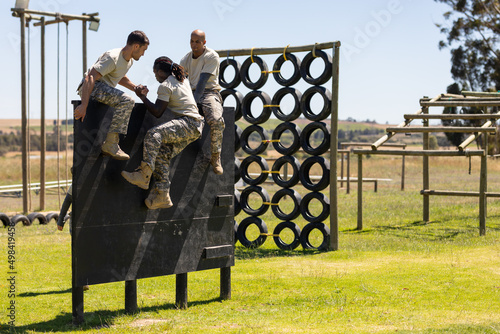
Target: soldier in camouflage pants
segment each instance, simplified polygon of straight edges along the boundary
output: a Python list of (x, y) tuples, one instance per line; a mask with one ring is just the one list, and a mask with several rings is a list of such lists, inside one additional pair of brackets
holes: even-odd
[(225, 128), (224, 118), (222, 117), (223, 111), (222, 98), (219, 91), (215, 90), (206, 89), (201, 97), (200, 102), (204, 115), (206, 121), (210, 127), (211, 149), (211, 155), (220, 154), (222, 150), (222, 144), (223, 132)]
[(152, 128), (148, 131), (145, 137), (144, 142), (143, 161), (148, 164), (152, 171), (156, 182), (154, 187), (158, 190), (168, 192), (171, 184), (169, 179), (170, 169), (170, 161), (188, 145), (200, 137), (200, 133), (198, 129), (202, 127), (202, 121), (186, 116), (178, 118)]

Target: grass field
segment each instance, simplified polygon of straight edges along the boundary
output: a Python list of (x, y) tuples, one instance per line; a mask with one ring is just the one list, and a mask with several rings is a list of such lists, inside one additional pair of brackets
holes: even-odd
[[(406, 158), (406, 191), (400, 191), (401, 158), (373, 156), (364, 160), (364, 176), (393, 179), (379, 184), (378, 192), (374, 194), (372, 186), (364, 184), (364, 230), (356, 230), (357, 197), (355, 183), (349, 195), (339, 188), (338, 213), (340, 227), (339, 250), (332, 252), (305, 251), (300, 247), (293, 251), (280, 251), (269, 237), (259, 249), (247, 249), (236, 243), (236, 265), (232, 269), (232, 299), (223, 301), (219, 297), (219, 271), (215, 270), (190, 273), (188, 284), (189, 309), (181, 310), (175, 308), (175, 277), (169, 276), (138, 280), (138, 312), (132, 315), (124, 314), (124, 282), (91, 286), (85, 294), (85, 323), (78, 327), (71, 326), (71, 239), (68, 231), (57, 232), (54, 222), (46, 226), (35, 225), (15, 228), (16, 306), (15, 333), (277, 333), (500, 333), (500, 207), (497, 199), (489, 199), (486, 236), (479, 236), (478, 198), (431, 197), (431, 222), (422, 223), (422, 198), (419, 192), (422, 183), (421, 158)], [(472, 158), (470, 175), (468, 158), (431, 158), (431, 188), (443, 190), (479, 190), (479, 159)], [(8, 333), (9, 307), (8, 229), (0, 229), (0, 330)], [(500, 179), (500, 162), (489, 160), (489, 191), (495, 191)], [(11, 181), (15, 181), (18, 161), (2, 160), (2, 174), (11, 173)], [(271, 233), (277, 222), (270, 210), (262, 217)], [(9, 198), (9, 211), (19, 211), (19, 199)], [(5, 211), (7, 200), (3, 196), (0, 200), (1, 212)], [(57, 199), (53, 199), (47, 210), (57, 210)], [(352, 163), (351, 175), (356, 177), (356, 165)], [(300, 218), (295, 221), (302, 228), (306, 223)], [(271, 196), (277, 190), (271, 186), (268, 190)], [(300, 187), (296, 188), (301, 195), (307, 193)], [(241, 221), (246, 215), (239, 214), (236, 221)]]

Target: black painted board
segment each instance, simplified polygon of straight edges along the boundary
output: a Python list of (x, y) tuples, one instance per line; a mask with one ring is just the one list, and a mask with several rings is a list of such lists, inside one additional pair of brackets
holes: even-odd
[(113, 109), (105, 105), (91, 101), (84, 122), (75, 121), (74, 130), (73, 200), (72, 223), (73, 238), (72, 243), (73, 275), (74, 286), (120, 281), (234, 266), (234, 250), (228, 255), (208, 258), (204, 256), (206, 248), (219, 247), (233, 247), (234, 232), (233, 228), (234, 212), (233, 204), (226, 199), (234, 193), (234, 108), (224, 108), (225, 129), (222, 155), (223, 175), (215, 175), (210, 164), (210, 150), (209, 125), (205, 126), (202, 137), (188, 146), (185, 150), (171, 161), (170, 179), (172, 183), (170, 193), (174, 206), (168, 209), (150, 210), (143, 203), (149, 192), (128, 183), (120, 174), (122, 170), (133, 171), (142, 162), (143, 139), (148, 129), (171, 119), (171, 114), (168, 110), (159, 120), (147, 112), (143, 104), (136, 104), (130, 119), (127, 135), (121, 136), (120, 147), (132, 157), (127, 161), (118, 161), (102, 155), (100, 149), (108, 129)]

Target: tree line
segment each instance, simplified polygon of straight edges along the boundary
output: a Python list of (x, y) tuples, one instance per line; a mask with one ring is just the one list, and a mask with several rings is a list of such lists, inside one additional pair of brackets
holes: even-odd
[[(0, 156), (4, 155), (8, 152), (20, 152), (22, 149), (22, 136), (20, 131), (13, 131), (6, 133), (0, 130)], [(55, 126), (53, 132), (46, 135), (45, 145), (46, 147), (46, 151), (58, 151), (58, 145), (57, 138), (59, 134), (59, 150), (66, 150), (66, 137), (59, 131), (59, 127)], [(39, 134), (35, 134), (31, 133), (29, 137), (29, 142), (30, 150), (37, 151), (41, 151), (41, 137)], [(68, 135), (68, 143), (73, 143), (73, 134)]]

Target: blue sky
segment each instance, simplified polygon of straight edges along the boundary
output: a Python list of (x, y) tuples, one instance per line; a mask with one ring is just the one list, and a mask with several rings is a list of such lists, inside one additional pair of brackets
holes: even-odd
[[(124, 1), (31, 0), (30, 9), (71, 14), (99, 12), (101, 24), (98, 32), (88, 31), (88, 66), (92, 64), (103, 51), (124, 46), (128, 33), (133, 30), (144, 30), (152, 42), (144, 57), (131, 68), (128, 75), (133, 82), (147, 84), (154, 96), (157, 85), (152, 74), (152, 65), (156, 57), (166, 55), (178, 62), (189, 49), (189, 38), (192, 30), (199, 28), (207, 33), (207, 46), (214, 49), (233, 49), (257, 47), (280, 47), (302, 45), (333, 41), (341, 41), (339, 119), (375, 120), (379, 123), (397, 124), (403, 121), (403, 114), (417, 112), (421, 96), (434, 96), (445, 91), (451, 82), (449, 50), (438, 50), (438, 42), (444, 37), (434, 23), (444, 23), (442, 15), (449, 7), (430, 0), (398, 0), (310, 1), (216, 0), (168, 1)], [(1, 58), (4, 75), (0, 91), (2, 102), (0, 118), (21, 118), (20, 52), (19, 48), (20, 20), (11, 16), (11, 9), (15, 4), (15, 0), (3, 1), (0, 7), (0, 27), (3, 32)], [(46, 119), (57, 118), (57, 24), (46, 27)], [(40, 27), (30, 27), (30, 118), (40, 119)], [(82, 76), (81, 45), (82, 24), (72, 20), (69, 24), (68, 100), (77, 99), (75, 89)], [(60, 117), (65, 118), (67, 108), (71, 117), (71, 106), (66, 107), (66, 25), (60, 24)], [(279, 88), (271, 78), (262, 89), (272, 96)], [(277, 56), (265, 56), (267, 65), (271, 68)], [(296, 87), (303, 92), (307, 87), (299, 83)], [(241, 64), (246, 57), (236, 57)]]

